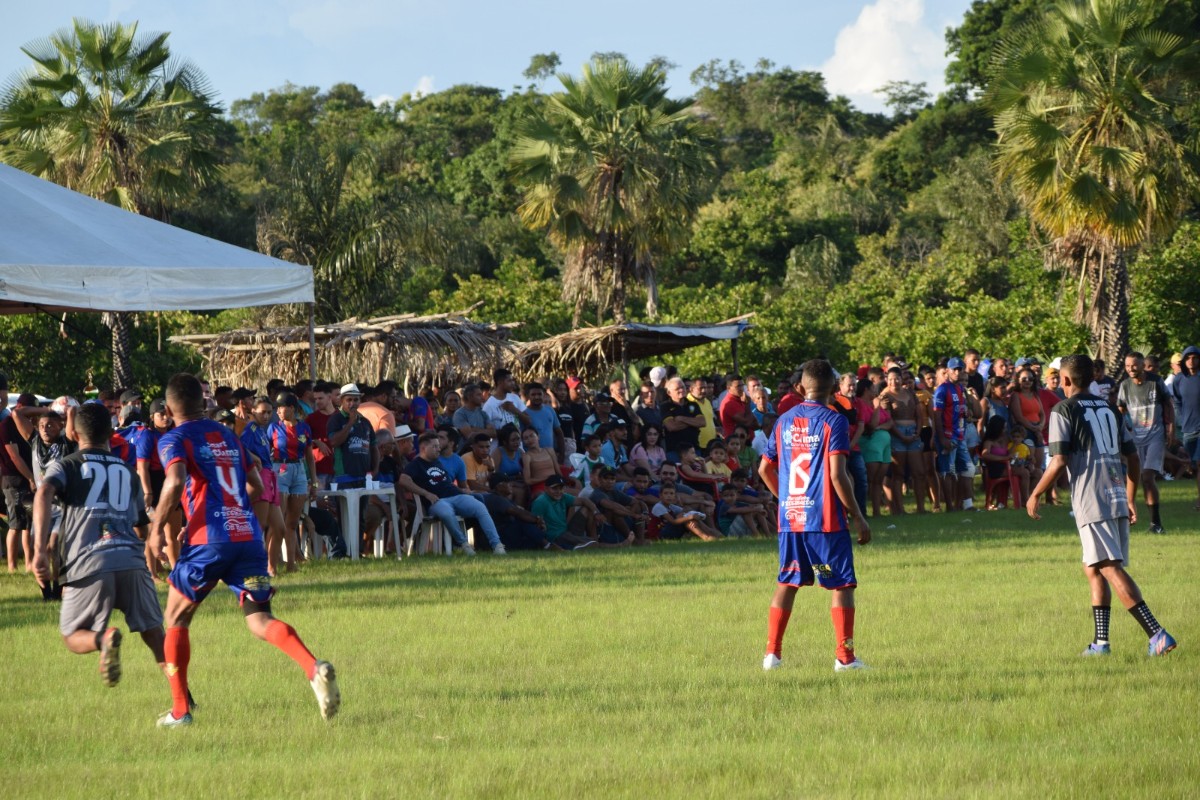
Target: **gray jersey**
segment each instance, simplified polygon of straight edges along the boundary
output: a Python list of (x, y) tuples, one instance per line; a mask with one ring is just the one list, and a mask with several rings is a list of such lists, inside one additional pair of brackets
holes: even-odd
[(96, 574), (135, 569), (146, 569), (142, 544), (133, 529), (137, 521), (141, 486), (131, 468), (119, 457), (105, 451), (89, 449), (77, 452), (49, 465), (43, 480), (54, 485), (63, 508), (59, 548), (62, 561), (60, 580), (65, 584)]
[(1126, 471), (1120, 455), (1133, 453), (1136, 449), (1125, 426), (1120, 423), (1108, 402), (1085, 392), (1070, 398), (1054, 406), (1050, 414), (1049, 438), (1050, 454), (1066, 457), (1075, 523), (1080, 525), (1129, 516), (1125, 483)]
[(1169, 401), (1167, 390), (1161, 379), (1147, 377), (1140, 385), (1129, 379), (1122, 382), (1118, 391), (1117, 402), (1118, 408), (1123, 408), (1129, 420), (1134, 441), (1140, 445), (1163, 437), (1165, 433), (1162, 405)]

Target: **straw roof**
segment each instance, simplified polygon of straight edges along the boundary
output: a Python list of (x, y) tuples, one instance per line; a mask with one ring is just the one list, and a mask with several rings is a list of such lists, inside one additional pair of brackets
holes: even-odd
[(607, 379), (627, 361), (641, 361), (721, 340), (735, 341), (749, 326), (750, 313), (718, 323), (652, 325), (635, 323), (582, 328), (534, 342), (519, 343), (514, 370), (523, 379), (557, 375), (578, 375), (586, 380)]
[[(517, 350), (509, 335), (516, 324), (498, 325), (472, 322), (465, 316), (476, 307), (446, 314), (420, 316), (409, 314), (360, 320), (353, 318), (342, 322), (314, 327), (317, 375), (336, 382), (397, 380), (410, 392), (423, 385), (448, 385), (488, 377), (495, 366), (512, 362)], [(264, 386), (269, 379), (277, 377), (291, 383), (309, 377), (310, 369), (308, 326), (232, 330), (221, 334), (185, 335), (171, 337), (171, 341), (195, 347), (205, 359), (209, 380), (229, 386)]]

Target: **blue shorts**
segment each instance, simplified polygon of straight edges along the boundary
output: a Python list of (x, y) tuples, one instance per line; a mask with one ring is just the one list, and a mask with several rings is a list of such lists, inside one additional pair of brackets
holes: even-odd
[(813, 585), (816, 576), (822, 588), (830, 590), (855, 587), (857, 583), (854, 570), (851, 540), (848, 530), (834, 533), (813, 532), (803, 533), (780, 532), (779, 537), (780, 570), (777, 583), (794, 587)]
[[(891, 437), (891, 449), (892, 453), (901, 452), (920, 452), (923, 448), (923, 443), (918, 435), (918, 428), (915, 422), (911, 423), (905, 422), (896, 422)], [(913, 440), (907, 443), (901, 441), (897, 434), (913, 437)]]
[(193, 602), (201, 603), (221, 580), (238, 596), (239, 606), (248, 596), (254, 603), (265, 604), (275, 594), (268, 575), (268, 563), (265, 547), (261, 540), (234, 543), (226, 542), (185, 547), (168, 578), (170, 585)]
[(1189, 439), (1184, 437), (1182, 443), (1191, 461), (1194, 463), (1200, 462), (1200, 435), (1192, 434), (1196, 437)]
[(974, 475), (974, 468), (970, 454), (965, 441), (960, 440), (952, 443), (950, 453), (944, 454), (939, 451), (936, 458), (936, 467), (938, 474), (943, 476), (953, 474), (963, 477)]
[(273, 464), (272, 469), (277, 477), (277, 491), (279, 495), (306, 495), (308, 491), (308, 482), (306, 468), (304, 462), (277, 463)]

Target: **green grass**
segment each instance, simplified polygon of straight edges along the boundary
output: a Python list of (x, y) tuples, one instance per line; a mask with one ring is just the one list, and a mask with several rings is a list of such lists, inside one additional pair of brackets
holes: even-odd
[(274, 610), (338, 668), (344, 701), (341, 715), (329, 725), (320, 721), (310, 689), (291, 660), (247, 634), (230, 594), (215, 592), (192, 625), (192, 686), (201, 707), (190, 730), (158, 731), (153, 719), (169, 706), (167, 688), (136, 636), (125, 640), (123, 683), (112, 691), (100, 685), (94, 656), (71, 656), (58, 641), (56, 606), (42, 604), (25, 576), (0, 578), (0, 659), (6, 676), (0, 708), (0, 750), (6, 794), (15, 797), (721, 797), (990, 797), (1193, 796), (1200, 784), (1196, 549), (1200, 515), (1191, 512), (1187, 485), (1168, 488), (1164, 536), (1134, 533), (1131, 569), (1155, 612), (1182, 644), (1168, 658), (1147, 659), (1144, 634), (1128, 614), (1114, 608), (1112, 658), (1091, 661), (1077, 657), (1091, 636), (1089, 601), (1073, 526), (1062, 509), (1049, 509), (1039, 524), (1014, 511), (876, 522), (874, 544), (858, 550), (858, 652), (873, 670), (834, 676), (828, 596), (811, 588), (800, 593), (785, 644), (783, 669), (767, 674), (759, 668), (777, 558), (772, 542), (683, 543), (617, 552), (320, 564), (280, 581)]

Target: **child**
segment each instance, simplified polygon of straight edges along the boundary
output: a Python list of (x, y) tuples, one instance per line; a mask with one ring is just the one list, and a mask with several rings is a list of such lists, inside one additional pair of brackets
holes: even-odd
[(707, 474), (705, 470), (705, 463), (697, 456), (695, 447), (686, 444), (680, 446), (679, 451), (680, 462), (677, 467), (678, 473), (685, 483), (698, 491), (709, 493), (716, 499), (717, 495), (717, 489), (721, 482), (718, 477)]
[(717, 440), (710, 446), (707, 459), (704, 463), (704, 472), (717, 478), (721, 485), (728, 484), (732, 471), (728, 462), (729, 458), (727, 449), (723, 441)]
[(670, 481), (676, 485), (677, 502), (687, 510), (699, 510), (711, 518), (715, 511), (715, 503), (711, 491), (698, 492), (680, 481), (677, 464), (669, 463), (664, 463), (660, 469), (660, 478), (662, 482)]
[(748, 486), (749, 475), (745, 469), (739, 468), (731, 473), (730, 483), (738, 490), (738, 500), (745, 503), (756, 510), (754, 517), (755, 524), (758, 530), (764, 533), (773, 533), (775, 526), (774, 520), (777, 516), (777, 510), (775, 504), (755, 490)]
[(754, 520), (755, 510), (749, 503), (739, 500), (739, 491), (731, 484), (726, 484), (720, 492), (721, 500), (717, 506), (717, 523), (723, 535), (741, 538), (758, 535)]
[[(984, 468), (986, 481), (995, 481), (1005, 478), (1010, 464), (1009, 440), (1005, 420), (997, 415), (986, 424), (979, 456)], [(1006, 506), (997, 502), (993, 502), (988, 505), (988, 510), (997, 510)]]
[(589, 434), (583, 438), (584, 453), (582, 459), (579, 459), (576, 467), (570, 478), (580, 483), (585, 489), (591, 488), (591, 475), (599, 467), (604, 465), (601, 455), (603, 440), (595, 434)]
[(681, 539), (685, 533), (691, 533), (705, 541), (713, 541), (720, 538), (715, 530), (705, 523), (705, 514), (697, 511), (686, 511), (677, 504), (676, 486), (671, 482), (665, 481), (659, 486), (659, 500), (653, 507), (651, 514), (661, 522), (660, 536), (665, 539)]

